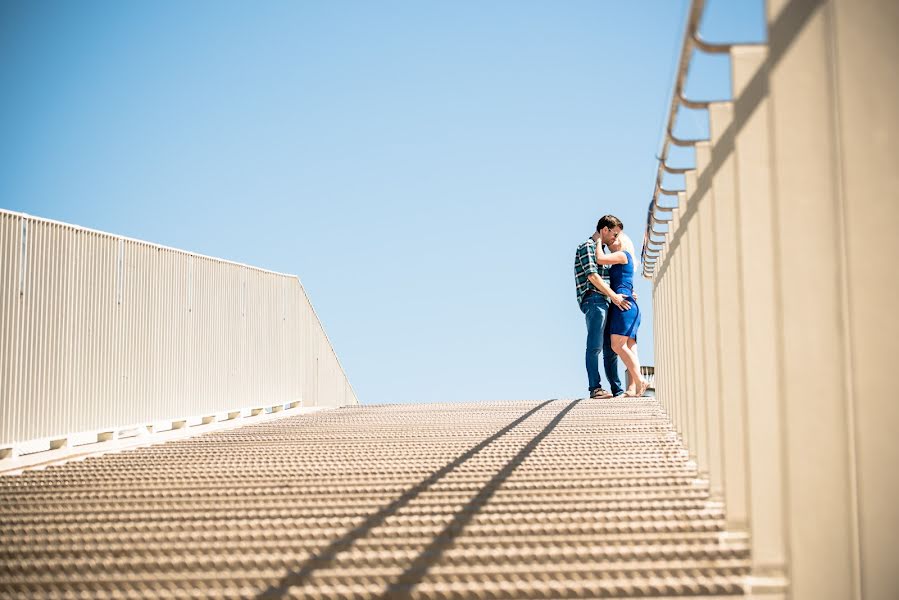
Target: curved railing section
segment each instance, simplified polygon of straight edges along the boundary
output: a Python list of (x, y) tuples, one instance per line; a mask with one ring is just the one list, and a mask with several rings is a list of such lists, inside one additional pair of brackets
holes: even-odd
[(250, 407), (305, 406), (335, 406), (359, 403), (298, 278), (23, 214), (0, 210), (0, 424), (0, 449), (26, 441), (58, 438), (74, 432), (103, 431), (197, 415), (216, 415)]
[[(705, 44), (699, 31), (706, 2), (691, 3), (647, 218), (643, 253), (644, 275), (653, 282), (656, 393), (714, 495), (725, 506), (728, 532), (752, 539), (751, 596), (811, 598), (893, 597), (896, 569), (877, 557), (888, 555), (899, 519), (899, 505), (879, 500), (894, 497), (899, 485), (895, 403), (883, 385), (899, 334), (894, 304), (899, 290), (894, 273), (899, 244), (894, 227), (899, 218), (894, 159), (899, 130), (899, 74), (894, 65), (899, 52), (899, 13), (891, 0), (767, 0), (767, 44)], [(693, 51), (726, 53), (730, 60), (732, 99), (711, 101), (685, 98), (684, 91)], [(704, 109), (708, 117), (708, 140), (683, 140), (674, 133), (678, 112), (682, 109)], [(684, 168), (669, 164), (669, 152), (675, 145), (693, 148), (696, 166)], [(683, 175), (683, 189), (671, 189), (668, 175)]]
[(697, 142), (708, 140), (678, 138), (674, 132), (677, 120), (677, 112), (680, 107), (691, 109), (708, 109), (710, 101), (689, 99), (685, 95), (685, 87), (694, 50), (712, 54), (729, 53), (733, 46), (729, 44), (713, 44), (702, 40), (699, 31), (700, 23), (705, 7), (705, 0), (697, 0), (691, 4), (676, 73), (674, 86), (658, 157), (658, 166), (647, 216), (647, 220), (642, 253), (643, 271), (644, 277), (651, 277), (657, 264), (660, 252), (665, 243), (666, 230), (656, 230), (655, 225), (666, 227), (671, 223), (673, 208), (660, 206), (658, 201), (662, 195), (677, 199), (684, 190), (670, 190), (663, 187), (663, 180), (666, 173), (673, 175), (685, 175), (693, 169), (671, 166), (668, 162), (671, 146), (693, 148)]

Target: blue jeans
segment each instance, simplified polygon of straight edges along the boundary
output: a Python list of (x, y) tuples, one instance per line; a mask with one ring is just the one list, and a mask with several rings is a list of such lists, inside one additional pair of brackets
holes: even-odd
[(607, 326), (607, 317), (610, 301), (606, 296), (598, 293), (590, 293), (584, 300), (580, 307), (586, 318), (587, 334), (585, 359), (588, 378), (588, 385), (591, 392), (595, 389), (601, 387), (601, 380), (598, 366), (599, 354), (603, 355), (604, 370), (610, 384), (612, 394), (617, 395), (623, 392), (618, 373), (618, 356), (612, 351), (610, 337)]

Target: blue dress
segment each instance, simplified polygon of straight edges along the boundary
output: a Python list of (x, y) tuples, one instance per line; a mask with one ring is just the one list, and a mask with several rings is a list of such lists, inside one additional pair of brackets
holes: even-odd
[(640, 323), (640, 312), (636, 301), (633, 297), (633, 285), (634, 263), (633, 258), (630, 253), (625, 251), (628, 260), (627, 264), (612, 264), (609, 271), (610, 286), (615, 293), (621, 294), (629, 299), (631, 306), (629, 310), (623, 311), (613, 304), (609, 307), (608, 320), (608, 330), (610, 334), (624, 335), (637, 341), (637, 333)]

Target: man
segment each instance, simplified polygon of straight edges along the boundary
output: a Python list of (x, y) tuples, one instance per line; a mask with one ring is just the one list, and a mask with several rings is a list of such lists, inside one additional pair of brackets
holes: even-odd
[[(605, 215), (598, 221), (595, 234), (577, 247), (574, 267), (576, 282), (577, 300), (586, 320), (587, 332), (586, 351), (585, 358), (590, 398), (606, 398), (623, 394), (617, 368), (617, 356), (611, 349), (610, 337), (606, 330), (606, 319), (610, 302), (625, 310), (630, 309), (630, 303), (623, 295), (614, 293), (609, 284), (608, 267), (597, 265), (596, 260), (597, 244), (609, 245), (617, 238), (623, 227), (622, 223), (618, 218), (611, 215)], [(611, 392), (604, 390), (601, 385), (598, 363), (600, 353), (603, 353), (604, 369), (610, 383)]]

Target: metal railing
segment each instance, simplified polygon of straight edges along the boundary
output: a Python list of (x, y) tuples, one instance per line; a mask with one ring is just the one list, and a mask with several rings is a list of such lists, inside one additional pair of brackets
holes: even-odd
[(195, 415), (210, 415), (251, 406), (295, 405), (310, 406), (357, 404), (356, 397), (298, 278), (165, 247), (3, 210), (0, 218), (0, 448), (26, 441), (56, 438), (75, 432), (101, 431)]
[[(899, 245), (894, 229), (899, 216), (893, 161), (899, 130), (899, 77), (894, 62), (899, 53), (899, 10), (888, 0), (769, 0), (767, 45), (706, 45), (699, 33), (705, 2), (691, 4), (644, 235), (644, 275), (652, 280), (658, 396), (711, 490), (726, 509), (728, 531), (751, 535), (753, 564), (750, 585), (754, 595), (799, 598), (888, 598), (897, 590), (896, 559), (880, 559), (892, 543), (884, 529), (899, 530), (899, 508), (878, 498), (894, 498), (899, 488), (899, 448), (894, 431), (899, 413), (880, 387), (899, 334), (893, 306), (899, 287), (893, 274)], [(729, 55), (733, 100), (703, 101), (683, 97), (693, 50)], [(679, 108), (707, 110), (710, 136), (708, 140), (683, 140), (673, 134)], [(667, 164), (671, 145), (694, 148), (695, 168), (676, 168)], [(664, 189), (665, 174), (684, 175), (683, 190)]]
[(664, 236), (666, 231), (657, 231), (654, 225), (667, 226), (671, 223), (673, 207), (661, 207), (658, 203), (660, 196), (668, 196), (677, 199), (684, 190), (673, 190), (662, 187), (665, 173), (676, 175), (685, 175), (694, 169), (686, 167), (675, 167), (668, 164), (669, 154), (672, 145), (692, 149), (696, 143), (708, 140), (678, 138), (674, 133), (677, 120), (677, 113), (680, 107), (691, 109), (708, 109), (711, 101), (691, 99), (686, 98), (684, 91), (694, 50), (712, 54), (728, 54), (734, 46), (730, 44), (714, 44), (704, 41), (700, 35), (699, 28), (705, 5), (705, 0), (695, 0), (690, 7), (672, 94), (659, 154), (657, 171), (647, 217), (647, 225), (645, 230), (642, 257), (644, 277), (652, 277), (664, 240), (657, 240), (656, 236)]

